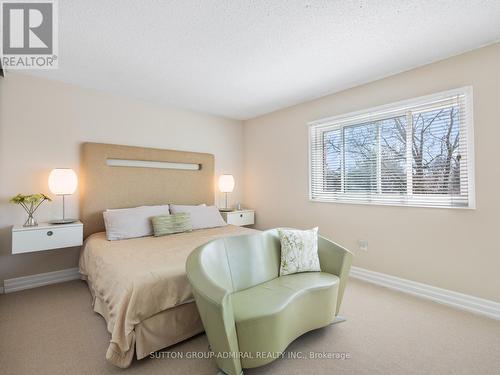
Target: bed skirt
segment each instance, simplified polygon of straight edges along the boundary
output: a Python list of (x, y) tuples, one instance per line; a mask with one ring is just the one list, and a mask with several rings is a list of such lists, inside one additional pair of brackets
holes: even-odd
[[(154, 352), (168, 347), (178, 343), (203, 332), (204, 331), (202, 323), (194, 301), (192, 301), (160, 312), (146, 319), (135, 325), (134, 329), (127, 338), (129, 343), (129, 347), (127, 351), (121, 350), (118, 345), (111, 341), (106, 354), (106, 359), (112, 364), (121, 368), (126, 368), (131, 365), (135, 351), (137, 359), (142, 359)], [(93, 298), (93, 305), (94, 311), (101, 315), (109, 323), (107, 306), (99, 298), (94, 295), (93, 290), (90, 283), (86, 279)], [(107, 326), (108, 332), (112, 333), (112, 327)]]

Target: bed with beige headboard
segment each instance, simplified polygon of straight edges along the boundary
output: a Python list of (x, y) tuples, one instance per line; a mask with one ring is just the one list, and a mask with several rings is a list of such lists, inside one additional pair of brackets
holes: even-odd
[(93, 309), (105, 318), (111, 339), (106, 355), (107, 360), (120, 367), (129, 367), (135, 353), (138, 359), (144, 358), (152, 352), (177, 343), (203, 331), (202, 326), (185, 273), (185, 261), (190, 252), (200, 245), (218, 237), (251, 233), (250, 229), (228, 226), (206, 229), (160, 237), (146, 237), (115, 241), (107, 241), (104, 231), (103, 211), (110, 209), (163, 204), (213, 205), (215, 184), (214, 167), (215, 158), (212, 154), (93, 143), (83, 143), (81, 151), (80, 186), (81, 196), (80, 213), (86, 240), (80, 258), (80, 272), (88, 284), (93, 297)]
[[(84, 143), (81, 150), (80, 191), (81, 218), (84, 225), (84, 237), (94, 233), (104, 231), (104, 224), (102, 216), (103, 211), (110, 208), (119, 208), (170, 203), (185, 204), (214, 204), (214, 158), (212, 154), (117, 145), (96, 143)], [(122, 166), (110, 166), (110, 160), (130, 161), (129, 165), (139, 162), (153, 162), (152, 167)], [(160, 163), (175, 163), (176, 169), (165, 167)], [(186, 169), (178, 169), (179, 165), (185, 165)], [(187, 169), (198, 164), (198, 169)]]

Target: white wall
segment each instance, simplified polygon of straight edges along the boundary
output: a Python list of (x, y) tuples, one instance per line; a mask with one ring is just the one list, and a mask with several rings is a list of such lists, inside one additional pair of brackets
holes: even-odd
[[(500, 228), (500, 167), (499, 141), (500, 137), (499, 105), (500, 101), (500, 43), (481, 49), (322, 98), (285, 109), (245, 122), (244, 128), (245, 150), (245, 203), (256, 209), (257, 227), (261, 229), (279, 226), (312, 227), (318, 225), (322, 234), (342, 244), (356, 253), (354, 264), (369, 269), (493, 300), (500, 301), (500, 243), (497, 236)], [(476, 194), (477, 209), (469, 210), (379, 206), (309, 202), (308, 194), (308, 122), (330, 116), (337, 115), (469, 85), (474, 87), (474, 107)], [(366, 239), (369, 243), (368, 253), (358, 251), (357, 239)]]
[[(243, 144), (241, 122), (204, 114), (152, 104), (137, 100), (16, 73), (9, 73), (6, 78), (0, 80), (0, 284), (3, 279), (77, 266), (78, 249), (59, 250), (27, 254), (11, 255), (10, 242), (10, 225), (22, 224), (25, 216), (22, 208), (8, 203), (8, 199), (15, 194), (42, 192), (49, 194), (47, 179), (51, 169), (57, 167), (69, 167), (79, 171), (79, 144), (85, 141), (213, 153), (216, 161), (216, 173), (231, 173), (235, 175), (236, 185), (235, 192), (230, 195), (231, 202), (241, 201), (243, 194), (242, 184)], [(56, 217), (61, 211), (61, 202), (57, 197), (53, 203), (43, 205), (36, 214), (39, 221)], [(68, 199), (67, 210), (69, 216), (78, 217), (78, 193)], [(218, 195), (217, 200), (222, 204), (222, 197)]]

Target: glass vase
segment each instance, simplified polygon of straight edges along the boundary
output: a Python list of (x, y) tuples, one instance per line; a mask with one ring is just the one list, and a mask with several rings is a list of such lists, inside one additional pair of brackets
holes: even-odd
[(38, 225), (38, 224), (34, 217), (34, 212), (28, 212), (28, 215), (26, 220), (23, 226), (24, 227), (33, 227)]

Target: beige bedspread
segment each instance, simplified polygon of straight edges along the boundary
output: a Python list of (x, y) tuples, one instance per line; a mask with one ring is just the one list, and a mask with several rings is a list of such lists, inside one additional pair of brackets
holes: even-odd
[[(127, 367), (132, 362), (135, 340), (134, 327), (142, 321), (160, 312), (193, 300), (190, 286), (185, 273), (185, 262), (189, 253), (197, 247), (213, 239), (220, 237), (256, 233), (251, 229), (228, 225), (224, 227), (206, 229), (160, 237), (148, 237), (116, 241), (107, 241), (104, 233), (93, 234), (86, 240), (80, 258), (80, 271), (84, 279), (88, 281), (94, 300), (94, 309), (103, 315), (107, 321), (107, 328), (111, 335), (110, 345), (106, 354), (107, 360), (120, 367)], [(96, 298), (100, 299), (98, 303), (108, 311), (98, 311), (95, 306)]]

